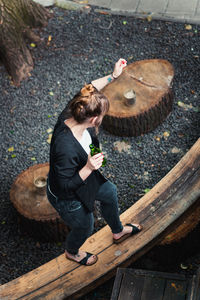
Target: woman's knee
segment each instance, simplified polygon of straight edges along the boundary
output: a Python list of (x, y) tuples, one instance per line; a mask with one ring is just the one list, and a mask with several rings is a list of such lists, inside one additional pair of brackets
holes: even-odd
[(108, 182), (108, 183), (106, 187), (105, 195), (105, 199), (106, 198), (110, 201), (117, 202), (118, 198), (117, 197), (117, 188), (115, 184), (109, 181)]

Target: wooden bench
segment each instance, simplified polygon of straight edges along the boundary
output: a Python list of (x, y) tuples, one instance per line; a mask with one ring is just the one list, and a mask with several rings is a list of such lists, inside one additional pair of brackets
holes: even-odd
[(0, 286), (0, 300), (27, 299), (50, 299), (54, 300), (61, 299), (75, 299), (81, 296), (115, 275), (117, 268), (127, 266), (136, 260), (157, 244), (184, 222), (185, 218), (200, 205), (200, 139), (199, 139), (179, 162), (166, 176), (138, 201), (121, 215), (121, 219), (123, 223), (138, 222), (142, 224), (143, 230), (138, 234), (129, 238), (120, 244), (113, 244), (112, 237), (109, 227), (107, 225), (89, 238), (82, 247), (83, 250), (87, 250), (98, 255), (99, 259), (97, 263), (89, 267), (82, 266), (65, 258), (63, 254), (34, 270), (5, 284)]
[(196, 274), (192, 276), (187, 276), (182, 274), (166, 273), (161, 272), (132, 269), (118, 268), (111, 296), (111, 300), (142, 300), (200, 300), (200, 266)]

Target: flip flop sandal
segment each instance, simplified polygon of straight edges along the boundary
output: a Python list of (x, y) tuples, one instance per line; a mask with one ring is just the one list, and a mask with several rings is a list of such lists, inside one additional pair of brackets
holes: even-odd
[(88, 264), (87, 263), (88, 260), (93, 254), (86, 252), (87, 253), (86, 257), (84, 257), (81, 261), (77, 261), (71, 258), (70, 258), (66, 255), (65, 255), (67, 259), (71, 260), (78, 263), (82, 265), (89, 266), (90, 266), (96, 263), (98, 259), (98, 258), (95, 254), (95, 258), (94, 261)]
[(132, 232), (125, 234), (121, 237), (118, 239), (114, 239), (113, 237), (113, 242), (116, 244), (120, 243), (129, 237), (140, 232), (142, 229), (141, 224), (140, 226), (141, 228), (140, 229), (136, 226), (135, 226), (132, 224), (128, 223), (124, 226), (128, 226), (132, 227)]

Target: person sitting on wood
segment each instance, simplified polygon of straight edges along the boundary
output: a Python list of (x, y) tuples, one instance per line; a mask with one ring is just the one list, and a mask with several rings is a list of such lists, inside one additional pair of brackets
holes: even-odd
[(59, 117), (54, 129), (50, 147), (50, 168), (48, 177), (47, 192), (47, 196), (49, 201), (58, 212), (62, 219), (71, 230), (66, 238), (65, 247), (65, 254), (66, 258), (87, 266), (93, 264), (98, 260), (97, 256), (90, 253), (79, 250), (80, 247), (93, 232), (94, 221), (93, 214), (95, 200), (100, 201), (102, 215), (111, 229), (113, 236), (113, 242), (118, 243), (122, 241), (132, 234), (139, 232), (143, 228), (138, 224), (127, 224), (123, 227), (119, 217), (117, 191), (116, 186), (102, 175), (99, 169), (102, 165), (104, 156), (102, 152), (91, 157), (89, 144), (93, 144), (98, 147), (99, 143), (96, 134), (104, 116), (108, 112), (109, 106), (109, 100), (99, 91), (105, 86), (119, 76), (126, 65), (125, 59), (119, 59), (114, 68), (113, 74), (93, 81), (92, 83), (84, 86), (80, 91), (68, 104)]

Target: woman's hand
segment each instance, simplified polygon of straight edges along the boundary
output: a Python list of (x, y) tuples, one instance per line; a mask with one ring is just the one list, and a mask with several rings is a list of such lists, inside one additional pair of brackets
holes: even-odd
[(88, 159), (86, 164), (79, 172), (79, 174), (83, 181), (87, 179), (87, 177), (93, 172), (91, 171), (98, 170), (102, 165), (103, 160), (104, 156), (103, 153), (99, 153), (91, 157), (91, 154), (88, 155)]
[(116, 78), (120, 76), (123, 70), (123, 68), (127, 66), (127, 61), (125, 59), (121, 58), (116, 62), (114, 69), (113, 74), (112, 74), (114, 78)]
[(104, 156), (103, 153), (99, 153), (97, 154), (93, 156), (92, 157), (89, 153), (88, 158), (88, 160), (86, 166), (87, 167), (92, 171), (95, 170), (99, 169), (102, 165), (103, 160)]

